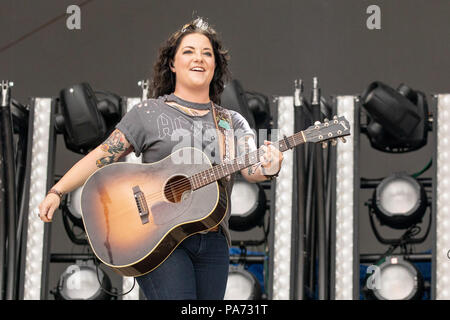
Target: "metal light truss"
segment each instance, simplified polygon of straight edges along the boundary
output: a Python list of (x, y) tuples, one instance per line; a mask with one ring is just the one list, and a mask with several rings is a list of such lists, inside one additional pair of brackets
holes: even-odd
[(30, 184), (28, 208), (28, 219), (26, 239), (26, 245), (25, 266), (23, 298), (26, 300), (39, 300), (41, 296), (43, 280), (46, 270), (42, 270), (47, 263), (44, 259), (45, 256), (44, 247), (47, 241), (45, 233), (45, 225), (37, 216), (39, 203), (45, 198), (47, 187), (54, 182), (48, 180), (53, 178), (49, 173), (51, 158), (54, 154), (54, 144), (51, 140), (53, 135), (52, 110), (52, 98), (35, 98), (32, 107), (32, 112), (34, 116), (30, 118), (33, 122), (32, 129), (32, 137), (28, 142), (31, 146), (31, 157)]
[[(131, 292), (127, 294), (122, 297), (123, 300), (139, 300), (139, 287), (140, 286), (136, 285)], [(122, 287), (123, 292), (127, 292), (133, 285), (134, 281), (135, 281), (133, 277), (129, 277), (123, 276)], [(141, 102), (141, 98), (126, 98), (127, 113), (135, 105)], [(126, 156), (125, 161), (133, 163), (142, 163), (142, 154), (137, 158), (133, 152)]]
[[(293, 182), (294, 171), (293, 152), (289, 151), (283, 154), (284, 158), (281, 170), (276, 180), (275, 195), (274, 229), (273, 258), (273, 278), (272, 299), (277, 300), (286, 300), (290, 298), (291, 250), (291, 233)], [(294, 133), (294, 105), (292, 96), (286, 96), (282, 97), (278, 97), (277, 104), (278, 102), (277, 111), (278, 115), (277, 119), (278, 139), (282, 138), (283, 135), (289, 136)], [(272, 139), (277, 136), (272, 130)]]
[(359, 233), (356, 227), (356, 217), (357, 199), (355, 199), (355, 181), (357, 164), (355, 162), (355, 151), (357, 148), (359, 121), (357, 121), (355, 114), (357, 114), (355, 105), (358, 99), (356, 96), (336, 96), (336, 115), (343, 116), (350, 122), (351, 134), (347, 139), (347, 143), (338, 143), (336, 151), (336, 188), (335, 221), (335, 253), (334, 296), (335, 300), (350, 300), (355, 298), (355, 284), (354, 279), (360, 277), (356, 273), (355, 263), (359, 264), (355, 239)]
[(436, 247), (434, 252), (435, 272), (435, 299), (440, 300), (450, 300), (450, 143), (449, 139), (450, 129), (450, 94), (439, 94), (437, 97), (437, 109), (434, 117), (436, 121), (435, 125), (437, 130), (436, 137), (437, 150), (435, 152), (436, 158), (436, 187), (435, 191), (436, 199), (436, 228), (435, 243)]

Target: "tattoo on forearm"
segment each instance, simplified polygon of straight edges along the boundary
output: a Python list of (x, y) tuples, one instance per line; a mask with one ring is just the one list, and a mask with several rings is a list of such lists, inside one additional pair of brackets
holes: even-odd
[(96, 163), (97, 167), (101, 168), (102, 167), (113, 162), (120, 157), (120, 155), (124, 153), (126, 149), (125, 146), (125, 140), (126, 142), (124, 135), (120, 131), (116, 129), (108, 138), (104, 143), (100, 145), (101, 150), (110, 154), (110, 155), (97, 159)]
[(253, 165), (248, 168), (248, 175), (252, 175), (256, 173), (257, 169), (260, 167), (261, 163), (259, 163), (254, 165)]
[[(238, 155), (240, 156), (248, 153), (257, 149), (253, 139), (249, 136), (244, 136), (237, 141), (237, 145)], [(248, 166), (247, 173), (249, 176), (255, 174), (256, 171), (259, 166), (258, 163), (257, 165), (253, 165), (249, 167)]]

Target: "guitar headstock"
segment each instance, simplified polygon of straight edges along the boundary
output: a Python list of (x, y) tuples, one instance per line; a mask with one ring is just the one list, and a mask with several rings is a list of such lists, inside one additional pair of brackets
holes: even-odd
[(326, 119), (322, 123), (318, 121), (313, 125), (309, 127), (303, 131), (306, 141), (304, 142), (325, 142), (329, 140), (332, 140), (334, 146), (336, 143), (336, 138), (341, 138), (344, 143), (345, 141), (344, 137), (350, 135), (350, 125), (347, 119), (343, 116), (335, 116), (330, 122)]

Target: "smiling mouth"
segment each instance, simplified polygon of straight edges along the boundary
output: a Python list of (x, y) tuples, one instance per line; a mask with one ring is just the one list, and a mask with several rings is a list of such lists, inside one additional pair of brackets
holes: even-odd
[(191, 69), (190, 70), (190, 71), (199, 72), (205, 72), (205, 69), (201, 68), (193, 68)]

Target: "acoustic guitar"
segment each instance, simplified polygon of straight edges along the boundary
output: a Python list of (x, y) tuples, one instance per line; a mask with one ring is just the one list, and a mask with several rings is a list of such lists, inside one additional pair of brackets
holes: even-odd
[[(200, 150), (193, 148), (181, 148), (160, 161), (142, 164), (118, 162), (107, 165), (94, 172), (87, 180), (82, 188), (81, 201), (82, 218), (87, 236), (94, 253), (100, 261), (124, 276), (138, 276), (152, 271), (162, 263), (184, 239), (196, 233), (207, 230), (218, 225), (226, 215), (228, 205), (226, 191), (217, 180), (257, 163), (264, 152), (261, 148), (236, 158), (230, 162), (212, 166), (207, 156)], [(342, 138), (350, 134), (349, 122), (343, 117), (334, 117), (332, 121), (318, 122), (302, 131), (273, 143), (282, 152), (306, 142), (324, 142), (331, 139)]]

